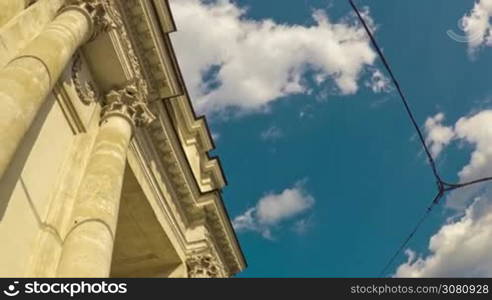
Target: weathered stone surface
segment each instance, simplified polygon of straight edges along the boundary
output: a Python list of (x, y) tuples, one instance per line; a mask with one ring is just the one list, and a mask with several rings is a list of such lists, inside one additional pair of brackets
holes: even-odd
[[(0, 25), (0, 68), (2, 68), (16, 56), (23, 48), (41, 33), (44, 29), (55, 17), (58, 11), (63, 4), (65, 0), (38, 0), (37, 2), (14, 17), (5, 25)], [(23, 2), (19, 0), (12, 0), (18, 3)], [(0, 1), (0, 7), (4, 2)], [(2, 12), (1, 7), (0, 9), (0, 15)]]
[(60, 264), (58, 268), (58, 276), (65, 277), (108, 277), (110, 272), (112, 249), (116, 226), (128, 145), (132, 134), (132, 125), (125, 118), (114, 116), (104, 120), (96, 139), (92, 153), (84, 175), (74, 207), (71, 228), (65, 239)]
[(75, 51), (89, 35), (89, 21), (86, 16), (77, 10), (67, 10), (60, 15), (14, 59), (0, 71), (0, 145), (0, 178), (2, 177), (22, 139), (37, 113), (39, 109)]
[(28, 0), (4, 0), (0, 2), (0, 26), (4, 25), (6, 23), (15, 16), (21, 12), (30, 1)]

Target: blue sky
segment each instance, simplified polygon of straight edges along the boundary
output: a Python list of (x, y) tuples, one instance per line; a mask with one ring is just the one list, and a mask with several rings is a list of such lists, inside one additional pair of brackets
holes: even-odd
[[(209, 0), (172, 0), (171, 4), (179, 30), (173, 38), (183, 72), (197, 110), (207, 115), (218, 148), (213, 153), (220, 156), (229, 184), (224, 191), (224, 199), (250, 267), (238, 277), (376, 277), (435, 195), (435, 183), (412, 127), (394, 90), (382, 74), (386, 74), (345, 1), (309, 0)], [(452, 182), (492, 175), (492, 154), (487, 150), (492, 144), (492, 133), (487, 129), (492, 123), (491, 103), (492, 53), (488, 39), (492, 1), (483, 0), (477, 5), (471, 1), (427, 0), (359, 0), (358, 4), (375, 25), (377, 38), (393, 68), (435, 153), (440, 171), (444, 178)], [(402, 253), (385, 275), (408, 276), (492, 276), (492, 233), (488, 222), (492, 217), (489, 185), (482, 185), (451, 194), (434, 212), (407, 247), (413, 252)], [(458, 43), (447, 34), (450, 29), (465, 40)], [(467, 14), (465, 27), (458, 23)]]

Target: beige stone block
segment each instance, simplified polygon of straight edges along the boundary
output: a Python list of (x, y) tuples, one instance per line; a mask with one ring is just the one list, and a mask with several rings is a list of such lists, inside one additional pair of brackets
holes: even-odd
[(28, 1), (26, 0), (2, 0), (0, 3), (0, 26), (4, 25), (6, 23), (11, 19), (22, 11), (25, 7)]
[[(24, 276), (26, 271), (30, 266), (30, 261), (35, 249), (39, 248), (37, 236), (43, 231), (51, 231), (47, 243), (60, 245), (60, 239), (56, 229), (46, 222), (46, 217), (52, 196), (52, 192), (58, 188), (56, 181), (60, 174), (61, 168), (75, 137), (73, 136), (69, 126), (59, 106), (52, 95), (50, 95), (23, 141), (19, 150), (14, 157), (11, 168), (0, 182), (0, 235), (3, 241), (0, 250), (0, 274), (6, 276)], [(45, 267), (49, 268), (51, 264), (45, 263)], [(54, 254), (47, 252), (48, 256)]]
[(22, 175), (26, 187), (33, 196), (33, 204), (39, 214), (44, 221), (47, 215), (50, 200), (52, 192), (60, 187), (56, 186), (56, 180), (61, 171), (62, 166), (74, 141), (74, 136), (57, 102), (56, 101), (44, 123), (37, 140), (31, 149), (31, 154), (27, 160), (23, 170)]
[[(46, 218), (46, 226), (38, 235), (36, 249), (32, 252), (30, 265), (26, 273), (26, 277), (55, 277), (57, 273), (57, 268), (61, 253), (63, 242), (62, 238), (71, 227), (71, 215), (77, 192), (96, 136), (99, 128), (99, 118), (95, 118), (88, 126), (88, 132), (84, 134), (75, 135), (74, 140), (70, 147), (67, 144), (67, 149), (70, 148), (69, 153), (61, 167), (60, 172), (56, 175), (57, 179), (50, 198), (49, 212)], [(58, 129), (51, 128), (50, 136), (56, 136)]]
[(35, 246), (35, 239), (39, 225), (37, 218), (36, 213), (33, 209), (30, 196), (24, 187), (22, 181), (18, 181), (12, 194), (12, 198), (0, 223), (0, 234), (2, 241), (0, 263), (0, 277), (22, 277), (25, 269), (27, 268), (31, 251)]
[(89, 32), (89, 21), (86, 16), (77, 10), (72, 9), (64, 12), (60, 15), (35, 39), (23, 50), (19, 56), (8, 64), (0, 73), (0, 146), (0, 178), (2, 177), (23, 137), (49, 92), (63, 71), (74, 52), (82, 42), (87, 39)]
[[(56, 15), (61, 6), (64, 2), (64, 0), (38, 0), (35, 4), (24, 10), (13, 18), (6, 24), (2, 26), (0, 20), (0, 68), (4, 67), (11, 60), (30, 42), (43, 31), (43, 30), (51, 21)], [(5, 5), (4, 0), (0, 1), (0, 15), (3, 11), (1, 6)], [(12, 0), (18, 4), (23, 2), (20, 0)]]

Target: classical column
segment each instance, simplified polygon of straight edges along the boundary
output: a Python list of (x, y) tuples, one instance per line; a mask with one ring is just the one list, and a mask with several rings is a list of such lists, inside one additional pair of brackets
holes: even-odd
[(29, 128), (39, 109), (74, 53), (79, 46), (92, 38), (103, 29), (108, 29), (110, 25), (102, 4), (97, 0), (70, 0), (68, 5), (63, 8), (60, 13), (46, 28), (41, 34), (37, 37), (15, 58), (0, 71), (0, 180), (3, 175), (23, 137)]
[(123, 179), (126, 161), (127, 148), (131, 139), (134, 126), (149, 124), (154, 118), (147, 107), (135, 85), (129, 85), (123, 89), (116, 91), (111, 91), (106, 97), (106, 104), (103, 110), (101, 124), (73, 209), (71, 227), (65, 238), (57, 276), (62, 277), (108, 277), (109, 275)]
[(32, 0), (1, 0), (0, 3), (0, 27), (6, 23), (15, 16), (21, 12), (32, 2), (35, 2)]

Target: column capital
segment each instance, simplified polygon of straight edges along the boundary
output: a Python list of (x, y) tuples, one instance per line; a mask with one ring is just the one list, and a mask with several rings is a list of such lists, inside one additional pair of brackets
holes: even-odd
[(224, 277), (224, 271), (220, 264), (214, 256), (210, 254), (203, 253), (201, 254), (194, 254), (188, 257), (186, 261), (188, 272), (188, 278), (219, 278)]
[(111, 30), (116, 28), (116, 25), (112, 17), (108, 11), (106, 1), (102, 0), (67, 0), (66, 5), (61, 9), (60, 13), (62, 13), (72, 9), (78, 10), (88, 19), (90, 26), (89, 37), (88, 35), (87, 41), (93, 40), (100, 34)]
[(137, 81), (132, 81), (124, 87), (120, 89), (114, 89), (107, 93), (104, 100), (101, 118), (101, 122), (112, 116), (117, 116), (125, 118), (134, 126), (146, 126), (152, 122), (155, 118), (155, 117), (149, 109), (143, 93), (138, 87)]

